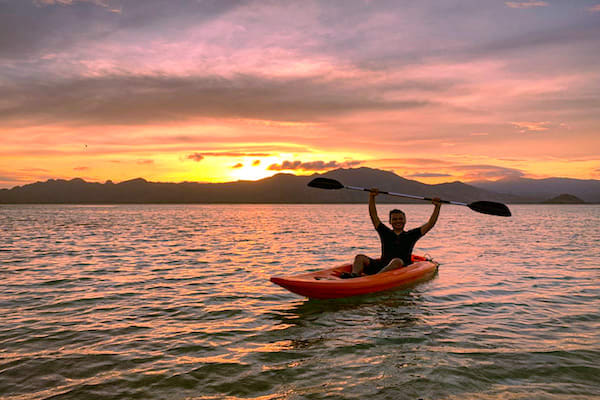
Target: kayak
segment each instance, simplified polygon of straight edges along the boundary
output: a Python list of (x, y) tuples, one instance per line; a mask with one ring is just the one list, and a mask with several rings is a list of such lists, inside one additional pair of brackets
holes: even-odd
[(296, 294), (310, 298), (323, 299), (340, 298), (367, 294), (406, 286), (432, 278), (437, 271), (439, 263), (421, 256), (412, 255), (413, 263), (406, 267), (373, 275), (364, 275), (354, 278), (343, 279), (339, 276), (344, 272), (351, 272), (352, 265), (348, 264), (328, 269), (291, 276), (271, 277), (272, 282)]

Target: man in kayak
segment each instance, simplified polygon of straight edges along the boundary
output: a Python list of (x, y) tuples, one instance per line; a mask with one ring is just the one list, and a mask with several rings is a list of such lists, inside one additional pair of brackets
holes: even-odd
[(407, 231), (404, 230), (406, 221), (406, 217), (403, 211), (396, 209), (390, 211), (389, 218), (389, 222), (393, 229), (389, 228), (382, 223), (378, 217), (375, 202), (375, 198), (379, 193), (378, 189), (374, 188), (370, 190), (369, 207), (369, 212), (371, 220), (380, 237), (382, 248), (382, 253), (380, 259), (374, 259), (362, 254), (357, 255), (354, 260), (351, 273), (344, 273), (339, 277), (344, 278), (351, 278), (360, 276), (363, 273), (370, 275), (388, 271), (409, 265), (412, 261), (411, 259), (413, 247), (418, 240), (433, 228), (437, 221), (441, 206), (440, 199), (436, 197), (431, 201), (435, 206), (434, 210), (428, 222), (420, 227)]

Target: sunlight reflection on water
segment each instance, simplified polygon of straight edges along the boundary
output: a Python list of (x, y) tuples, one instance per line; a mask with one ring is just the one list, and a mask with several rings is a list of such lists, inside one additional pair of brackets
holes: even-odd
[[(600, 354), (599, 206), (512, 206), (513, 218), (501, 218), (477, 214), (463, 207), (443, 207), (437, 227), (417, 243), (415, 254), (429, 254), (442, 264), (436, 278), (410, 289), (331, 301), (308, 301), (269, 283), (269, 276), (304, 272), (349, 262), (356, 253), (379, 255), (379, 242), (368, 218), (366, 205), (146, 205), (142, 206), (1, 206), (0, 277), (0, 396), (17, 399), (60, 398), (286, 398), (484, 398), (592, 398), (599, 392), (597, 359)], [(408, 216), (408, 228), (424, 224), (433, 208), (429, 205), (402, 205)], [(381, 205), (378, 210), (382, 217), (395, 205)]]

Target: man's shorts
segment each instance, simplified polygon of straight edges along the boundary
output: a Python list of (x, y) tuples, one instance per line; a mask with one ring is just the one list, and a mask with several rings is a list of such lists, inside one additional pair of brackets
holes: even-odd
[[(372, 275), (377, 273), (382, 269), (387, 266), (388, 263), (384, 263), (381, 259), (373, 259), (369, 257), (367, 257), (369, 261), (369, 265), (365, 267), (364, 272), (364, 273), (368, 275)], [(407, 266), (411, 264), (409, 263), (410, 264), (406, 264), (403, 266)]]
[(364, 269), (364, 273), (368, 275), (372, 275), (377, 273), (387, 265), (381, 262), (381, 259), (375, 259), (368, 257), (369, 263)]

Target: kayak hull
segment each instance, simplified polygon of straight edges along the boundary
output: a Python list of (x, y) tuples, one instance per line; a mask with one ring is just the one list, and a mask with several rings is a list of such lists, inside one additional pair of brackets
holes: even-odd
[(413, 263), (406, 267), (374, 275), (365, 275), (356, 278), (344, 279), (340, 278), (341, 272), (350, 272), (352, 265), (348, 264), (328, 269), (291, 276), (271, 277), (272, 282), (296, 294), (310, 298), (325, 299), (348, 297), (367, 294), (411, 285), (421, 281), (431, 279), (437, 271), (439, 264), (424, 257), (413, 255)]

